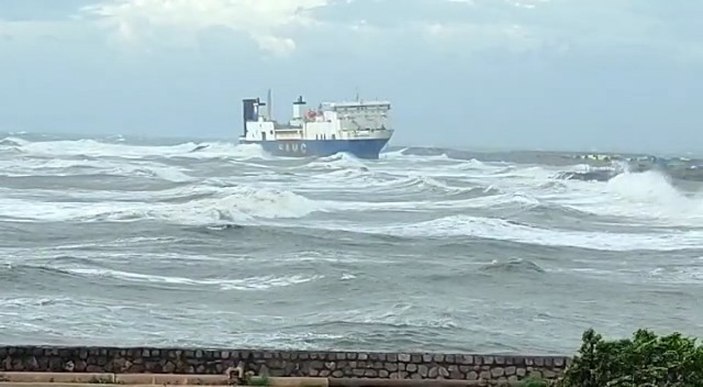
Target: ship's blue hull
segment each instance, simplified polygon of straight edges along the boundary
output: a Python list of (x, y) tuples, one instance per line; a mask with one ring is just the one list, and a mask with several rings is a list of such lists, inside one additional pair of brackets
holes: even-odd
[(253, 141), (241, 140), (240, 143), (247, 144), (259, 144), (268, 153), (279, 156), (292, 157), (312, 157), (329, 156), (334, 154), (343, 152), (351, 154), (359, 158), (372, 159), (378, 159), (381, 150), (388, 143), (389, 139), (370, 139), (366, 140), (288, 140), (266, 141)]

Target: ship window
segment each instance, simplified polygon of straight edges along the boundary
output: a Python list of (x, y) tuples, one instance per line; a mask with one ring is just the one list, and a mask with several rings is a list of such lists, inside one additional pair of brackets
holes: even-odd
[(332, 140), (335, 140), (336, 139), (336, 135), (334, 134), (332, 134)]

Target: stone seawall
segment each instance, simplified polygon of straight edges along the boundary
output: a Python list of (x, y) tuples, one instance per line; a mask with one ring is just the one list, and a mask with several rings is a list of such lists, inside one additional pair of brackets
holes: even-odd
[(0, 371), (71, 372), (221, 374), (231, 367), (241, 367), (250, 374), (273, 376), (303, 376), (339, 378), (426, 379), (441, 379), (483, 381), (490, 385), (500, 385), (521, 380), (531, 375), (548, 379), (554, 379), (561, 375), (569, 362), (569, 358), (550, 356), (504, 356), (469, 354), (349, 352), (295, 351), (221, 349), (81, 347), (9, 346), (0, 348)]

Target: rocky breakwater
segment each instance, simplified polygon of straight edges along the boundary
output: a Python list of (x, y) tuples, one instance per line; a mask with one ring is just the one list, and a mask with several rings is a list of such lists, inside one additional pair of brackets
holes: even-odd
[(518, 381), (530, 376), (554, 379), (562, 374), (569, 362), (569, 358), (548, 356), (502, 356), (471, 354), (344, 352), (252, 350), (154, 348), (76, 347), (60, 347), (14, 346), (0, 348), (0, 371), (127, 373), (221, 374), (234, 367), (241, 367), (244, 373), (276, 377), (299, 376), (338, 378), (423, 379), (437, 379), (479, 381), (492, 385), (500, 385)]

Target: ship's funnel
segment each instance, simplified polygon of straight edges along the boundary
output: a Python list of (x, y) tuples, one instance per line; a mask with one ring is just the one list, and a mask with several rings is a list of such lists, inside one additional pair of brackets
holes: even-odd
[(306, 104), (306, 102), (304, 101), (302, 96), (299, 96), (297, 100), (293, 103), (293, 117), (292, 115), (293, 120), (297, 120), (302, 119), (305, 115), (307, 109)]

